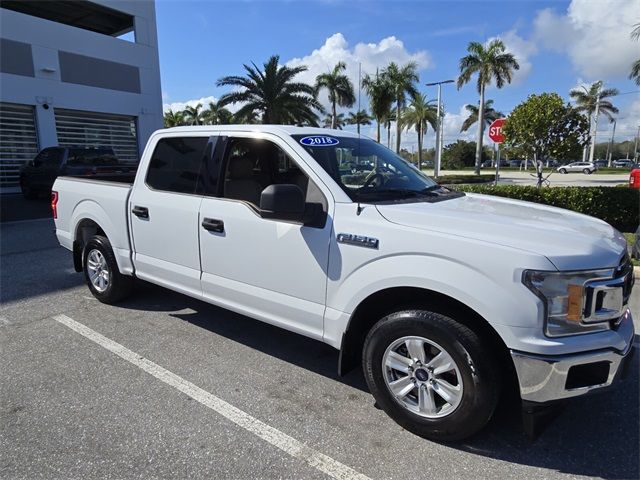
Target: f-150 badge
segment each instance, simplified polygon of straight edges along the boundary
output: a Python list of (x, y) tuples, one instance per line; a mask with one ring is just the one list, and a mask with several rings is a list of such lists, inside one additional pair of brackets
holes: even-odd
[(379, 240), (376, 238), (369, 237), (352, 234), (342, 233), (337, 235), (337, 242), (361, 247), (374, 249), (378, 249), (379, 245)]

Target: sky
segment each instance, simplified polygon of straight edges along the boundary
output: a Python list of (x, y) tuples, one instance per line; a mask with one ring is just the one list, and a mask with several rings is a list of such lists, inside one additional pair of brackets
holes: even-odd
[[(430, 98), (436, 98), (436, 87), (426, 87), (424, 83), (458, 78), (460, 61), (471, 41), (485, 42), (500, 37), (521, 66), (510, 84), (500, 89), (490, 86), (486, 97), (494, 100), (494, 108), (507, 114), (531, 93), (556, 92), (568, 101), (570, 89), (599, 80), (622, 93), (612, 100), (620, 110), (616, 130), (616, 141), (634, 137), (640, 124), (640, 88), (628, 78), (631, 64), (640, 57), (640, 42), (631, 40), (630, 32), (640, 20), (640, 0), (502, 1), (451, 1), (279, 0), (192, 1), (157, 0), (156, 9), (164, 109), (178, 110), (197, 103), (206, 105), (228, 91), (228, 87), (216, 88), (216, 80), (225, 75), (243, 75), (243, 64), (253, 62), (260, 66), (272, 55), (279, 54), (281, 65), (307, 65), (308, 71), (299, 76), (299, 80), (313, 83), (317, 74), (331, 70), (339, 60), (347, 63), (347, 71), (357, 91), (359, 63), (363, 73), (373, 74), (393, 60), (400, 65), (412, 61), (418, 64), (420, 79), (419, 89)], [(478, 102), (478, 93), (474, 81), (458, 90), (454, 83), (443, 87), (445, 145), (458, 139), (474, 140), (475, 130), (460, 134), (460, 127), (466, 116), (464, 105)], [(598, 140), (611, 137), (611, 126), (604, 116), (599, 119)], [(416, 149), (416, 135), (410, 132), (403, 136), (403, 148)], [(434, 134), (431, 130), (426, 137), (426, 148), (433, 146)], [(320, 101), (328, 107), (327, 91), (320, 91)], [(362, 107), (368, 108), (368, 100), (363, 92), (360, 99)], [(374, 136), (376, 128), (364, 127), (363, 133)]]

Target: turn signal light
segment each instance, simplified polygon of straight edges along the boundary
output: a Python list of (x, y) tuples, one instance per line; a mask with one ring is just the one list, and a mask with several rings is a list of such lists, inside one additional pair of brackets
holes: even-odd
[(51, 207), (54, 219), (57, 219), (57, 205), (59, 197), (59, 196), (58, 192), (54, 191), (52, 191), (51, 196)]

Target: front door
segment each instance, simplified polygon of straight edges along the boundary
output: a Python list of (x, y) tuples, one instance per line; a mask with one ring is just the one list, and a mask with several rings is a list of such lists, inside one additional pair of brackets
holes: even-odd
[(296, 184), (304, 191), (308, 203), (314, 203), (327, 214), (332, 205), (328, 191), (323, 192), (311, 171), (305, 171), (294, 159), (298, 155), (276, 136), (254, 135), (246, 133), (228, 136), (216, 154), (221, 156), (222, 170), (216, 191), (217, 197), (205, 197), (200, 208), (199, 231), (201, 249), (202, 289), (205, 298), (225, 307), (318, 339), (322, 338), (330, 235), (332, 227), (329, 214), (321, 227), (313, 227), (277, 220), (263, 218), (258, 214), (261, 191), (269, 185), (276, 183)]
[(129, 207), (137, 277), (197, 297), (201, 297), (198, 212), (202, 201), (202, 166), (208, 163), (216, 138), (205, 136), (170, 136), (161, 138), (156, 144), (147, 169), (146, 177), (137, 177), (129, 202)]

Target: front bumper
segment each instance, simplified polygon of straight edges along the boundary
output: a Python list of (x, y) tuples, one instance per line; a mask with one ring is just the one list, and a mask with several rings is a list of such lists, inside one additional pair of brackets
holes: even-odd
[[(632, 327), (625, 350), (606, 349), (554, 356), (535, 355), (512, 350), (511, 354), (517, 373), (521, 397), (525, 401), (541, 403), (564, 399), (582, 395), (595, 390), (610, 386), (632, 357), (634, 332)], [(630, 312), (624, 321), (633, 323)]]

